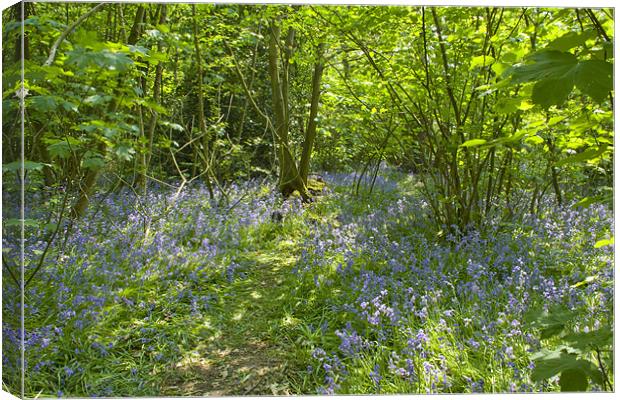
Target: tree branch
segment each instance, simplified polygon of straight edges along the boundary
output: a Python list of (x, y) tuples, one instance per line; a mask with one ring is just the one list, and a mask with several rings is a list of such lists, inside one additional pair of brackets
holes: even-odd
[(76, 27), (93, 14), (104, 6), (107, 3), (100, 3), (87, 12), (81, 16), (71, 25), (64, 31), (52, 46), (48, 58), (42, 66), (50, 66), (53, 62), (55, 58), (56, 54), (58, 48), (62, 42)]

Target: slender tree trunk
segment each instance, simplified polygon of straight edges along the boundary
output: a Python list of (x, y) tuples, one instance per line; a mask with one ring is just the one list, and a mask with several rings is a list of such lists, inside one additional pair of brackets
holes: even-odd
[[(90, 198), (94, 190), (99, 173), (99, 170), (91, 169), (86, 174), (83, 180), (79, 184), (79, 190), (80, 194), (77, 200), (74, 204), (71, 210), (71, 217), (74, 219), (79, 219), (86, 213)], [(101, 154), (105, 154), (106, 148), (106, 144), (102, 143), (98, 146), (98, 149)]]
[[(239, 122), (237, 134), (238, 140), (241, 141), (242, 137), (245, 120), (247, 114), (247, 110), (249, 106), (249, 100), (247, 95), (244, 100), (244, 104)], [(252, 56), (252, 60), (250, 70), (251, 71), (250, 76), (248, 87), (251, 92), (253, 86), (255, 75), (255, 70), (258, 52), (258, 47), (259, 41), (257, 41), (255, 45), (254, 51)], [(260, 35), (261, 28), (259, 24), (257, 33)]]
[(317, 60), (315, 64), (312, 82), (312, 89), (310, 113), (309, 117), (300, 161), (299, 172), (304, 183), (307, 184), (307, 180), (309, 171), (310, 158), (316, 136), (318, 107), (320, 96), (320, 92), (321, 80), (324, 67), (322, 58), (323, 46), (322, 43), (318, 46), (317, 53)]
[[(553, 158), (548, 161), (549, 163), (549, 168), (551, 172), (552, 184), (556, 198), (558, 206), (562, 206), (563, 201), (562, 198), (561, 187), (560, 189), (558, 177), (557, 168), (553, 165), (555, 161)], [(549, 137), (547, 140), (547, 144), (549, 148), (551, 154), (553, 155), (555, 151), (555, 147), (553, 142)]]
[[(278, 62), (279, 60), (278, 44), (280, 37), (280, 28), (272, 21), (271, 28), (269, 46), (269, 70), (272, 93), (272, 100), (275, 117), (275, 122), (276, 138), (278, 142), (279, 176), (279, 189), (283, 196), (288, 197), (297, 189), (305, 202), (310, 200), (306, 187), (300, 175), (295, 161), (290, 151), (288, 140), (288, 104), (284, 103), (284, 98), (288, 99), (288, 78), (280, 79)], [(291, 34), (289, 34), (287, 43), (292, 43)]]
[[(210, 153), (209, 149), (210, 143), (204, 112), (203, 81), (202, 62), (198, 37), (197, 21), (195, 4), (192, 5), (193, 30), (195, 53), (197, 68), (197, 76), (198, 82), (197, 86), (198, 110), (199, 127), (202, 135), (202, 143), (203, 147), (202, 151), (204, 167), (207, 172), (210, 168)], [(213, 190), (208, 172), (205, 176), (205, 179), (210, 196), (212, 199), (214, 196)]]
[[(143, 166), (142, 164), (143, 174), (139, 175), (138, 179), (143, 190), (146, 190), (146, 180), (144, 176), (148, 171), (151, 162), (154, 136), (158, 118), (158, 114), (157, 111), (151, 110), (151, 118), (150, 118), (147, 130), (147, 146), (143, 158)], [(161, 86), (163, 71), (163, 62), (160, 61), (157, 65), (155, 71), (155, 75), (153, 85), (153, 93), (152, 97), (155, 104), (160, 104), (161, 99)], [(160, 7), (158, 25), (164, 25), (166, 18), (167, 7), (164, 3), (158, 6)], [(160, 53), (162, 51), (163, 45), (162, 41), (159, 41), (157, 45), (157, 52)]]
[[(34, 4), (29, 2), (24, 2), (23, 7), (23, 21), (27, 20), (34, 12)], [(16, 62), (20, 62), (22, 58), (21, 47), (21, 35), (17, 35), (15, 42), (15, 48), (16, 50), (14, 60)], [(22, 11), (21, 2), (20, 2), (12, 6), (13, 15), (15, 20), (21, 23), (22, 21)], [(30, 59), (29, 35), (26, 32), (24, 35), (24, 52), (23, 57), (25, 60)]]
[(144, 5), (140, 4), (137, 9), (133, 24), (128, 38), (127, 40), (128, 44), (135, 44), (142, 32), (142, 25), (144, 20), (145, 10)]

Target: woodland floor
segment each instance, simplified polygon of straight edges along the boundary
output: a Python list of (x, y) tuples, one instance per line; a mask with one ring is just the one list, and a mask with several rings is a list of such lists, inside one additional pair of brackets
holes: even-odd
[[(215, 396), (326, 394), (396, 394), (559, 391), (557, 371), (546, 372), (536, 356), (561, 353), (562, 340), (540, 337), (540, 327), (549, 323), (534, 305), (552, 307), (568, 326), (582, 326), (602, 337), (599, 345), (611, 350), (613, 303), (613, 248), (593, 245), (612, 227), (613, 213), (602, 204), (581, 210), (553, 207), (550, 199), (543, 215), (507, 227), (497, 226), (440, 241), (411, 176), (396, 172), (378, 181), (379, 188), (371, 195), (351, 197), (349, 175), (329, 177), (335, 183), (310, 205), (282, 201), (267, 185), (251, 183), (232, 192), (231, 208), (208, 203), (204, 187), (191, 188), (166, 215), (166, 192), (152, 191), (145, 214), (159, 216), (148, 230), (124, 192), (113, 196), (99, 214), (92, 213), (67, 241), (66, 256), (44, 268), (29, 292), (29, 303), (37, 313), (27, 320), (29, 356), (27, 397)], [(3, 286), (3, 346), (18, 345), (19, 332), (5, 320), (17, 314), (18, 287)], [(16, 359), (3, 358), (3, 379), (7, 389), (19, 387)], [(602, 391), (613, 386), (593, 382), (588, 389)], [(35, 254), (45, 242), (29, 244), (28, 254)], [(551, 379), (534, 379), (542, 371), (556, 376)], [(278, 223), (271, 217), (276, 210), (284, 215)], [(36, 315), (59, 316), (43, 320)]]

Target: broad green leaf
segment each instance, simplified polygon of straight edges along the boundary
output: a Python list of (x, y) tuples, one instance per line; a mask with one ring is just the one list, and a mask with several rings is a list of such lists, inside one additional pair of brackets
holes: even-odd
[(502, 97), (498, 99), (498, 100), (495, 106), (495, 112), (502, 114), (510, 114), (517, 111), (523, 100), (524, 99), (518, 98), (508, 98)]
[(606, 246), (609, 246), (614, 244), (614, 238), (612, 235), (612, 237), (608, 239), (604, 239), (600, 240), (595, 243), (594, 248), (598, 248)]
[(613, 341), (613, 332), (610, 326), (604, 326), (599, 329), (587, 332), (572, 333), (566, 336), (562, 339), (572, 347), (581, 350), (585, 353), (595, 348), (604, 349), (611, 348)]
[(546, 49), (551, 50), (555, 50), (564, 52), (583, 44), (588, 40), (596, 37), (596, 32), (593, 30), (588, 30), (581, 33), (571, 31), (560, 37), (554, 40), (547, 45)]
[(95, 31), (91, 31), (83, 29), (78, 29), (73, 36), (73, 42), (83, 47), (98, 47), (101, 43), (98, 37), (98, 33)]
[(87, 70), (85, 69), (92, 68), (99, 69), (99, 73), (106, 73), (110, 71), (119, 72), (124, 72), (134, 63), (125, 53), (112, 51), (105, 49), (98, 51), (94, 51), (81, 47), (79, 47), (67, 52), (67, 59), (66, 64), (71, 65), (75, 65), (77, 68)]
[(566, 165), (566, 164), (582, 162), (596, 158), (600, 156), (607, 150), (608, 146), (607, 145), (603, 145), (597, 148), (589, 148), (582, 152), (565, 158), (556, 162), (555, 165), (558, 166)]
[(537, 381), (548, 379), (563, 372), (563, 371), (577, 369), (587, 373), (595, 368), (590, 361), (579, 359), (573, 354), (569, 354), (564, 351), (560, 351), (556, 350), (551, 352), (545, 351), (535, 358), (535, 366), (531, 376), (532, 380)]
[(613, 88), (613, 64), (600, 60), (578, 60), (573, 54), (554, 50), (545, 50), (528, 56), (526, 64), (518, 64), (505, 71), (504, 76), (510, 76), (510, 83), (515, 84), (530, 82), (536, 82), (532, 96), (534, 102), (545, 107), (562, 104), (576, 85), (583, 93), (591, 97), (596, 101), (602, 101)]
[(531, 62), (527, 64), (518, 64), (508, 69), (505, 74), (511, 76), (511, 82), (515, 84), (530, 82), (547, 79), (559, 79), (570, 73), (577, 64), (578, 60), (575, 56), (569, 53), (556, 51), (543, 51), (532, 54), (526, 60)]
[(535, 145), (544, 143), (544, 139), (540, 138), (542, 137), (535, 135), (533, 136), (527, 137), (524, 141), (527, 143)]
[(120, 144), (114, 149), (114, 153), (121, 159), (125, 161), (130, 161), (135, 153), (135, 149), (132, 147), (124, 144)]
[(131, 53), (137, 53), (144, 56), (148, 55), (149, 51), (148, 49), (142, 46), (136, 45), (129, 45), (128, 48)]
[(501, 76), (511, 65), (507, 63), (500, 62), (496, 62), (491, 65), (491, 69), (494, 71), (497, 76)]
[(45, 113), (46, 112), (55, 111), (59, 105), (55, 96), (47, 95), (41, 95), (39, 96), (31, 96), (29, 101), (30, 105), (34, 110)]
[(47, 149), (49, 154), (52, 158), (58, 158), (63, 159), (68, 157), (71, 153), (71, 149), (69, 145), (66, 141), (59, 141), (52, 144), (48, 145)]
[(67, 101), (63, 101), (62, 104), (63, 107), (66, 111), (79, 112), (77, 105), (71, 102)]
[(494, 63), (495, 59), (491, 56), (483, 55), (481, 56), (477, 56), (472, 58), (470, 65), (470, 69), (472, 70), (478, 67), (483, 67), (488, 66)]
[(161, 32), (164, 33), (168, 33), (170, 30), (168, 26), (163, 24), (159, 24), (155, 27)]
[(68, 137), (67, 139), (45, 139), (44, 142), (48, 144), (47, 148), (49, 153), (52, 158), (59, 158), (63, 159), (68, 157), (71, 153), (72, 148), (74, 151), (80, 149), (82, 145), (80, 141), (72, 137)]
[[(12, 172), (16, 171), (21, 170), (22, 166), (21, 161), (15, 161), (10, 163), (2, 165), (2, 172)], [(25, 160), (24, 163), (24, 171), (35, 170), (42, 170), (44, 166), (49, 165), (42, 163)]]
[(147, 58), (150, 61), (156, 64), (156, 63), (169, 60), (168, 59), (168, 57), (166, 53), (152, 51)]
[(594, 203), (597, 201), (600, 201), (600, 198), (596, 197), (585, 197), (582, 199), (573, 206), (574, 208), (579, 207), (583, 207), (585, 208)]
[(566, 116), (557, 116), (550, 118), (547, 124), (548, 127), (553, 126), (562, 121), (566, 119)]
[(462, 147), (473, 147), (480, 146), (488, 142), (484, 139), (472, 139), (467, 141), (466, 141), (459, 146)]
[(522, 111), (526, 111), (534, 107), (534, 104), (530, 103), (532, 102), (526, 101), (525, 100), (521, 102), (517, 108)]
[(535, 103), (540, 105), (545, 108), (548, 108), (553, 105), (561, 105), (567, 98), (571, 92), (574, 86), (574, 83), (571, 75), (565, 76), (556, 79), (551, 79), (551, 78), (538, 81), (534, 86), (532, 94), (532, 101)]
[(597, 277), (595, 276), (588, 276), (583, 280), (577, 283), (570, 286), (572, 288), (576, 288), (587, 285), (592, 282), (596, 280)]
[(112, 96), (108, 95), (104, 95), (96, 94), (87, 97), (84, 99), (84, 103), (95, 106), (105, 104), (112, 100)]
[(588, 386), (588, 381), (586, 372), (581, 369), (575, 368), (562, 371), (559, 382), (560, 386), (562, 392), (572, 392), (585, 391)]
[(539, 309), (531, 309), (525, 316), (525, 320), (532, 325), (532, 326), (541, 330), (541, 339), (545, 339), (557, 335), (563, 331), (565, 326), (571, 321), (573, 314), (571, 311), (562, 306), (556, 306), (547, 311), (543, 311)]
[(575, 84), (582, 92), (591, 97), (596, 101), (600, 102), (605, 99), (613, 88), (613, 65), (608, 62), (597, 60), (587, 60), (579, 63), (576, 68), (575, 77)]
[(99, 154), (94, 153), (89, 151), (87, 152), (82, 160), (82, 167), (88, 169), (95, 170), (99, 170), (105, 165), (105, 161), (103, 157)]
[[(21, 219), (11, 218), (7, 219), (4, 219), (3, 222), (6, 227), (15, 226), (21, 226)], [(38, 222), (36, 220), (32, 219), (25, 219), (23, 220), (24, 226), (36, 227), (38, 226)]]

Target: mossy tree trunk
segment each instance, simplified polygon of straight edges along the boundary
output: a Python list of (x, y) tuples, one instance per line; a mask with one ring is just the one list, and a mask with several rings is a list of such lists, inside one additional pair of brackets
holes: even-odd
[(280, 27), (272, 21), (270, 28), (269, 55), (269, 70), (272, 93), (273, 110), (275, 118), (275, 126), (279, 167), (279, 178), (278, 187), (283, 196), (288, 197), (295, 191), (299, 192), (304, 201), (309, 201), (310, 197), (303, 179), (299, 172), (295, 159), (290, 150), (289, 137), (289, 111), (288, 96), (289, 92), (288, 79), (288, 66), (293, 44), (295, 33), (293, 29), (289, 29), (287, 36), (284, 58), (280, 69), (280, 55), (278, 49), (280, 45)]

